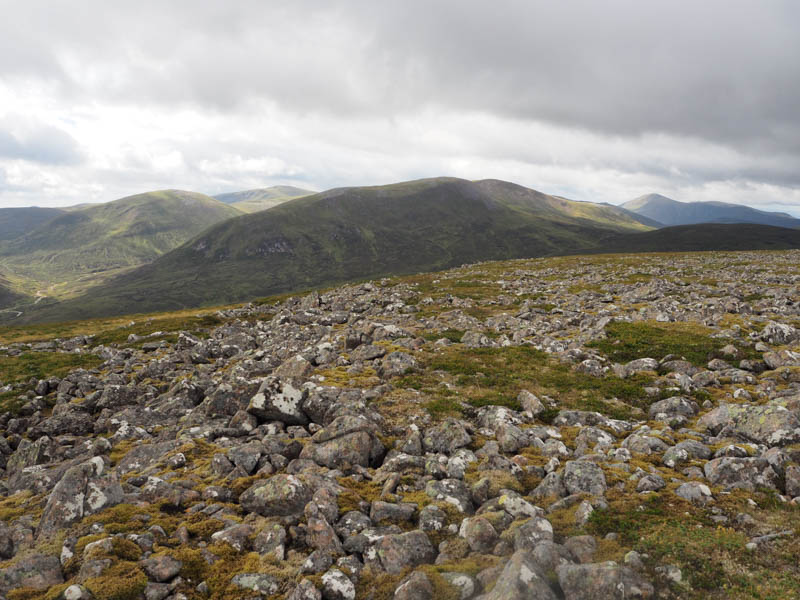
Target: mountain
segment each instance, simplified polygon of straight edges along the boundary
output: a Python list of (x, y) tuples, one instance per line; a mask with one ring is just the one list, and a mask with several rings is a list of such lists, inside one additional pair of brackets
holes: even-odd
[(246, 213), (258, 212), (272, 207), (295, 198), (311, 195), (316, 192), (304, 189), (286, 185), (280, 185), (267, 188), (228, 193), (215, 196), (215, 199), (227, 204), (230, 204), (239, 210)]
[(624, 253), (759, 250), (780, 250), (800, 248), (800, 230), (748, 223), (741, 224), (705, 223), (699, 224), (667, 227), (657, 230), (637, 233), (613, 234), (599, 239), (595, 244), (576, 249), (572, 254), (595, 253)]
[(543, 194), (511, 183), (494, 180), (473, 182), (454, 178), (436, 178), (375, 187), (341, 188), (293, 200), (268, 210), (224, 221), (150, 264), (119, 277), (76, 300), (48, 308), (35, 317), (53, 320), (233, 302), (350, 280), (441, 269), (470, 262), (560, 253), (612, 232), (643, 231), (650, 228), (617, 207), (573, 201)]
[(28, 280), (31, 286), (42, 288), (48, 296), (73, 293), (88, 287), (112, 274), (144, 264), (173, 249), (215, 223), (243, 214), (236, 209), (202, 194), (173, 190), (166, 190), (137, 195), (60, 214), (22, 236), (0, 244), (0, 266), (17, 278)]
[(33, 230), (54, 218), (64, 213), (62, 209), (53, 208), (31, 207), (21, 207), (17, 208), (0, 208), (0, 242), (15, 239)]
[(680, 202), (658, 194), (648, 194), (622, 204), (623, 208), (655, 220), (667, 226), (696, 224), (697, 223), (750, 223), (790, 228), (800, 228), (800, 220), (785, 213), (761, 211), (748, 206), (719, 202)]

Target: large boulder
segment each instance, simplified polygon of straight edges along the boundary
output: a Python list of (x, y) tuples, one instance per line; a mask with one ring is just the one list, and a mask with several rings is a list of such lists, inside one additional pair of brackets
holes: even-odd
[(775, 345), (785, 345), (800, 341), (800, 330), (790, 325), (771, 321), (764, 327), (759, 337), (767, 343)]
[(251, 399), (246, 411), (255, 416), (262, 421), (280, 421), (290, 425), (304, 425), (309, 422), (308, 418), (301, 408), (307, 394), (307, 390), (299, 389), (287, 380), (277, 377), (268, 377), (261, 384), (258, 391)]
[(360, 416), (343, 415), (335, 419), (326, 427), (312, 436), (312, 443), (305, 446), (300, 454), (300, 458), (312, 460), (318, 464), (330, 468), (337, 468), (356, 465), (367, 467), (376, 462), (383, 454), (385, 449), (377, 437), (378, 428), (369, 420)]
[(565, 600), (631, 600), (653, 598), (655, 588), (629, 567), (619, 565), (612, 561), (601, 563), (579, 564), (563, 564), (556, 569), (560, 585), (564, 594)]
[(378, 557), (382, 566), (388, 573), (395, 574), (422, 564), (431, 563), (435, 560), (437, 553), (425, 532), (419, 530), (415, 530), (407, 533), (383, 536), (375, 545)]
[(64, 528), (86, 516), (122, 502), (124, 495), (121, 485), (114, 479), (100, 477), (105, 469), (102, 458), (97, 457), (87, 462), (68, 469), (59, 482), (53, 489), (44, 508), (36, 534), (38, 538), (48, 538)]
[(422, 439), (423, 448), (426, 452), (450, 454), (457, 449), (468, 445), (471, 441), (471, 437), (462, 424), (458, 420), (450, 418), (444, 421), (438, 425), (427, 428)]
[(745, 458), (721, 457), (707, 462), (704, 466), (704, 472), (706, 477), (712, 485), (718, 485), (723, 487), (727, 490), (736, 489), (742, 489), (754, 492), (760, 488), (769, 488), (777, 490), (779, 485), (779, 477), (767, 459), (752, 457)]
[(254, 484), (240, 495), (239, 500), (242, 507), (246, 512), (255, 513), (268, 517), (275, 516), (285, 516), (302, 514), (306, 504), (311, 500), (313, 493), (310, 487), (299, 477), (294, 475), (279, 474)]
[(603, 495), (607, 488), (606, 480), (602, 468), (593, 462), (581, 460), (567, 462), (562, 475), (564, 485), (569, 494), (588, 493), (595, 495)]
[(495, 585), (491, 592), (483, 596), (484, 600), (557, 600), (557, 596), (540, 574), (536, 564), (527, 551), (517, 551), (511, 557), (506, 564)]
[(4, 595), (10, 591), (22, 588), (32, 588), (38, 590), (45, 590), (55, 585), (61, 584), (64, 580), (59, 559), (55, 556), (39, 554), (32, 554), (17, 561), (11, 566), (0, 570), (0, 595)]
[(724, 429), (731, 434), (738, 436), (746, 440), (772, 446), (782, 446), (800, 442), (800, 417), (796, 411), (790, 410), (778, 401), (763, 405), (722, 404), (699, 419), (697, 424), (700, 429), (705, 428), (714, 434), (719, 434)]

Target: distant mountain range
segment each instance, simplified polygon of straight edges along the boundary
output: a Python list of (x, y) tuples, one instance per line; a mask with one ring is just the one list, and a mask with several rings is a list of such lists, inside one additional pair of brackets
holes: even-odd
[[(214, 198), (200, 194), (173, 190), (145, 193), (104, 204), (56, 209), (0, 209), (0, 255), (0, 322), (63, 320), (239, 302), (266, 296), (369, 278), (436, 270), (471, 262), (576, 253), (800, 248), (800, 230), (760, 225), (718, 224), (662, 227), (676, 218), (665, 211), (653, 213), (652, 206), (672, 207), (674, 211), (699, 203), (681, 203), (653, 195), (619, 206), (574, 201), (498, 180), (471, 181), (444, 177), (379, 186), (338, 188), (319, 193), (287, 186), (220, 195)], [(710, 207), (718, 210), (741, 209), (782, 218), (784, 224), (800, 225), (800, 219), (716, 202)], [(12, 232), (10, 222), (17, 223), (17, 237)]]
[(22, 207), (18, 208), (0, 208), (0, 242), (17, 238), (33, 230), (60, 215), (64, 214), (65, 210), (54, 208), (28, 207)]
[(375, 187), (340, 188), (286, 202), (269, 210), (234, 218), (214, 226), (189, 242), (145, 266), (92, 290), (86, 296), (51, 309), (52, 318), (75, 318), (119, 312), (163, 310), (193, 305), (236, 302), (271, 294), (363, 278), (440, 269), (469, 262), (550, 254), (573, 248), (598, 237), (598, 232), (643, 231), (650, 229), (635, 215), (619, 208), (549, 196), (515, 184), (493, 180), (473, 182), (454, 178), (436, 178)]
[(316, 193), (312, 191), (287, 185), (280, 185), (267, 188), (228, 193), (215, 196), (217, 200), (233, 206), (242, 212), (251, 213), (267, 209), (292, 199), (306, 196)]
[(747, 223), (767, 225), (789, 228), (800, 228), (800, 220), (785, 213), (764, 211), (742, 205), (719, 202), (680, 202), (658, 194), (648, 194), (622, 204), (623, 208), (654, 220), (665, 226), (686, 225), (702, 223)]
[[(202, 194), (172, 190), (141, 194), (102, 204), (91, 204), (84, 208), (55, 212), (50, 219), (40, 218), (37, 224), (35, 217), (45, 217), (43, 212), (26, 213), (21, 235), (0, 243), (0, 268), (27, 283), (26, 293), (51, 296), (68, 295), (72, 292), (81, 291), (123, 270), (143, 265), (174, 248), (216, 223), (241, 214), (238, 210)], [(2, 213), (20, 209), (3, 209)]]

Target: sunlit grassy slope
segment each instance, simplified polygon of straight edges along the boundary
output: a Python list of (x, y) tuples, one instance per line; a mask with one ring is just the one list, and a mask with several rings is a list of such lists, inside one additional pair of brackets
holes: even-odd
[(316, 193), (312, 191), (292, 186), (281, 185), (267, 188), (228, 193), (215, 196), (217, 200), (231, 205), (243, 212), (250, 213), (268, 209), (295, 198), (307, 196)]
[(142, 194), (59, 214), (22, 236), (0, 245), (0, 267), (16, 280), (27, 280), (30, 288), (39, 288), (48, 296), (69, 295), (70, 291), (85, 289), (112, 274), (147, 263), (191, 238), (213, 224), (240, 214), (238, 210), (202, 194), (169, 190)]

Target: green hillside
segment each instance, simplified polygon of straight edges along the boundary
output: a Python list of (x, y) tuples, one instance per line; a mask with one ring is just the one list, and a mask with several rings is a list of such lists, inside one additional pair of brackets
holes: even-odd
[(800, 230), (755, 224), (727, 224), (707, 223), (702, 224), (668, 227), (648, 232), (611, 235), (583, 248), (570, 253), (601, 253), (678, 252), (705, 251), (768, 250), (782, 250), (800, 248)]
[(356, 279), (435, 270), (471, 262), (562, 253), (604, 234), (622, 231), (643, 231), (649, 228), (616, 207), (570, 201), (550, 196), (510, 183), (493, 180), (474, 182), (451, 178), (437, 178), (376, 187), (342, 188), (294, 200), (262, 212), (233, 219), (218, 225), (161, 258), (92, 291), (84, 297), (41, 310), (30, 318), (52, 320), (168, 309), (240, 301), (267, 295)]
[(217, 200), (233, 206), (242, 212), (249, 213), (257, 212), (271, 208), (289, 200), (314, 194), (313, 191), (286, 185), (280, 185), (267, 188), (228, 193), (215, 196)]
[(202, 194), (171, 190), (141, 194), (60, 214), (21, 237), (0, 244), (0, 266), (17, 280), (25, 280), (30, 289), (40, 289), (44, 295), (57, 297), (84, 290), (108, 276), (142, 265), (171, 250), (215, 223), (241, 214), (238, 210)]
[(16, 207), (14, 208), (0, 208), (0, 242), (14, 239), (22, 236), (37, 228), (58, 216), (64, 214), (64, 210), (53, 208), (31, 207)]

